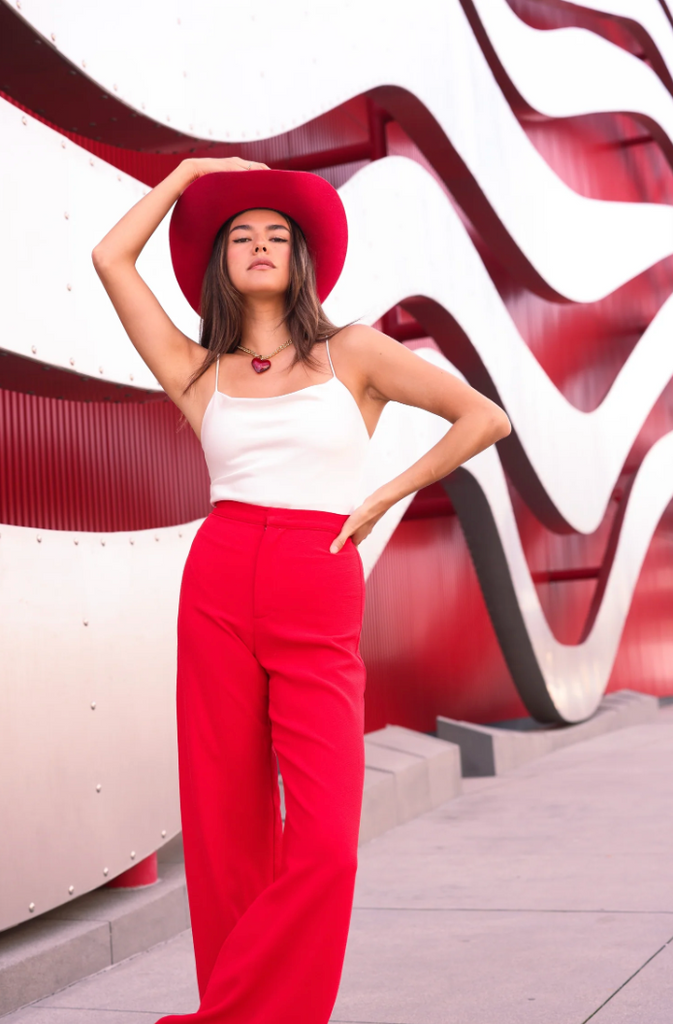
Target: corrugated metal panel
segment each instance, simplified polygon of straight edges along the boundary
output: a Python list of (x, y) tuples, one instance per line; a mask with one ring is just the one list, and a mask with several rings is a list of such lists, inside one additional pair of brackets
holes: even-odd
[(114, 531), (167, 526), (199, 518), (209, 511), (207, 470), (199, 442), (189, 426), (179, 429), (180, 413), (168, 400), (146, 404), (77, 402), (0, 390), (0, 522), (49, 529), (68, 529), (92, 531)]

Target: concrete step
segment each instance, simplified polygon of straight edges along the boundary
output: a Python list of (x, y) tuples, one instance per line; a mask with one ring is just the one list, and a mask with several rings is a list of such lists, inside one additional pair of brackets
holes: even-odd
[[(153, 885), (135, 889), (98, 889), (0, 934), (0, 1015), (52, 994), (74, 982), (170, 938), (189, 927), (189, 912), (186, 891), (181, 836), (177, 835), (158, 851), (160, 880)], [(454, 744), (398, 726), (390, 726), (365, 736), (366, 775), (359, 843), (367, 841), (460, 793), (460, 751)], [(281, 812), (284, 819), (284, 798), (281, 779)]]
[(460, 748), (453, 743), (399, 726), (390, 725), (365, 735), (365, 783), (360, 834), (360, 843), (366, 842), (394, 827), (422, 814), (459, 795), (461, 791)]
[(494, 727), (437, 716), (437, 736), (458, 745), (461, 753), (462, 774), (464, 778), (499, 775), (508, 772), (522, 764), (556, 750), (618, 729), (654, 721), (659, 713), (659, 700), (655, 697), (629, 690), (620, 690), (605, 696), (593, 716), (584, 722), (567, 726), (544, 726), (529, 720), (525, 723), (505, 723)]

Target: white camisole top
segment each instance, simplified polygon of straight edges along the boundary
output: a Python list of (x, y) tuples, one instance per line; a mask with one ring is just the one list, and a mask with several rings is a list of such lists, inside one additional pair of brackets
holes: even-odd
[(215, 388), (204, 414), (201, 431), (201, 442), (211, 480), (210, 501), (212, 505), (221, 500), (230, 500), (272, 507), (325, 511), (349, 515), (362, 500), (363, 474), (370, 438), (358, 404), (349, 389), (336, 376), (326, 340), (327, 352), (332, 375), (330, 380), (282, 395), (265, 397), (242, 397), (230, 396), (218, 390), (219, 356), (216, 363)]

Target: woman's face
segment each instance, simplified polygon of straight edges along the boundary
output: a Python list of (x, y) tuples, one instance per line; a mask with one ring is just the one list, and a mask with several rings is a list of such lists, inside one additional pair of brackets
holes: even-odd
[(284, 293), (289, 286), (290, 278), (291, 228), (287, 219), (276, 211), (268, 209), (252, 209), (237, 215), (230, 228), (227, 246), (227, 267), (232, 284), (242, 293), (251, 295)]

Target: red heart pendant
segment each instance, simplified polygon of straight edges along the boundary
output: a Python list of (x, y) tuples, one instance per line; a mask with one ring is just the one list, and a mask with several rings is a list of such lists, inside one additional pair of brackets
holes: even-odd
[(251, 360), (251, 364), (256, 373), (261, 373), (269, 369), (271, 364), (269, 359), (262, 359), (255, 357)]

